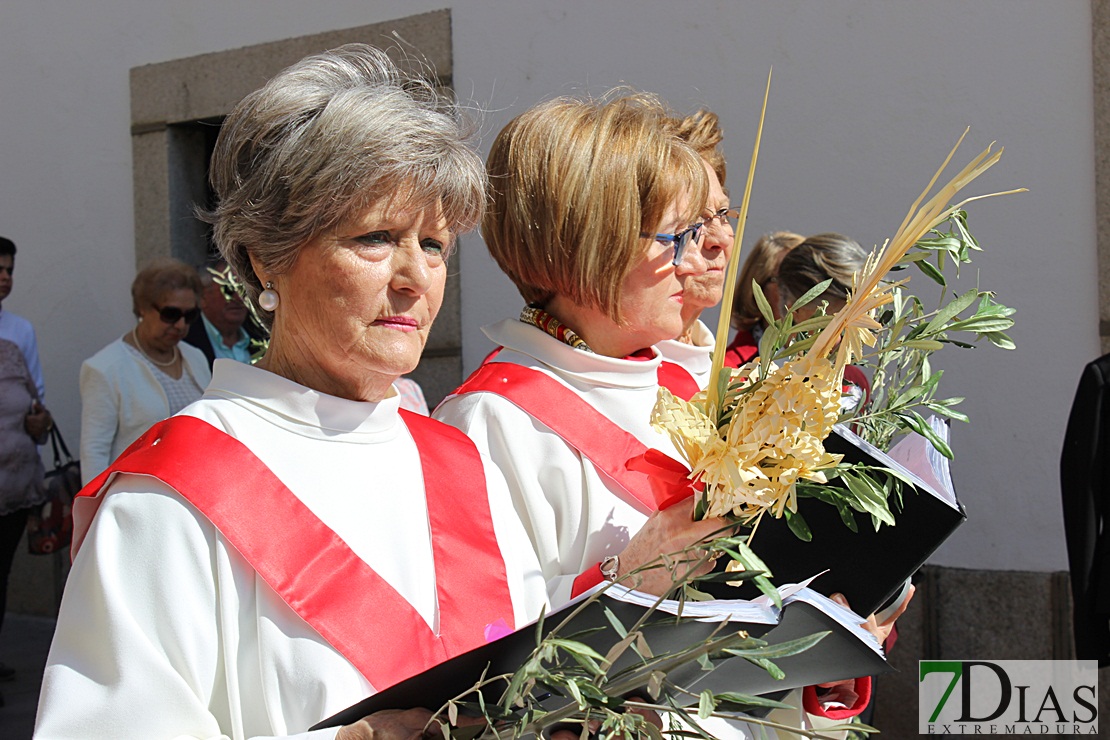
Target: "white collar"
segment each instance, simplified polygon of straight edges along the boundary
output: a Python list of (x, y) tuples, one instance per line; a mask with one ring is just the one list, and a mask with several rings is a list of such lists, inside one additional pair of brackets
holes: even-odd
[(354, 441), (377, 442), (384, 436), (395, 436), (400, 428), (399, 405), (400, 397), (393, 387), (381, 402), (352, 401), (322, 393), (260, 368), (228, 359), (216, 359), (213, 368), (213, 379), (205, 393), (205, 399), (223, 398), (231, 401), (268, 421), (295, 433), (315, 438), (333, 438), (337, 435), (357, 435)]
[(654, 358), (647, 360), (631, 360), (606, 356), (573, 348), (537, 328), (514, 319), (508, 319), (485, 327), (481, 330), (496, 344), (526, 356), (556, 371), (570, 382), (577, 379), (584, 385), (591, 386), (606, 385), (614, 387), (646, 388), (658, 386), (658, 368), (662, 358), (658, 351), (653, 350)]
[(665, 360), (673, 362), (695, 372), (709, 372), (715, 343), (714, 334), (698, 319), (691, 332), (693, 344), (676, 339), (660, 341), (655, 347)]

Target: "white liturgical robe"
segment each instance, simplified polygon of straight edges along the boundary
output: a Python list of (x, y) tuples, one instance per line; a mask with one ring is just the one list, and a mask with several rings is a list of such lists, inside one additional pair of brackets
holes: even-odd
[[(35, 736), (39, 738), (189, 738), (334, 737), (335, 729), (307, 733), (305, 729), (376, 691), (354, 666), (294, 612), (198, 510), (171, 488), (149, 476), (117, 475), (109, 484), (72, 566), (45, 675)], [(397, 393), (377, 403), (353, 402), (318, 393), (265, 371), (228, 360), (217, 360), (213, 380), (203, 398), (182, 413), (200, 418), (243, 442), (316, 517), (403, 597), (436, 632), (439, 626), (431, 539), (420, 460), (415, 442), (398, 414)], [(483, 458), (493, 527), (504, 562), (514, 611), (504, 618), (521, 625), (535, 619), (546, 600), (543, 579), (499, 471)], [(369, 610), (365, 620), (391, 620), (390, 612)], [(236, 494), (250, 508), (250, 480)], [(405, 649), (405, 633), (399, 632), (396, 643), (380, 649)]]
[[(574, 578), (612, 554), (619, 554), (647, 519), (647, 514), (626, 502), (618, 492), (620, 488), (560, 437), (516, 405), (495, 393), (477, 392), (447, 398), (432, 416), (464, 431), (504, 472), (518, 511), (533, 541), (555, 605), (569, 599)], [(494, 361), (520, 364), (545, 374), (566, 386), (604, 416), (648, 446), (678, 460), (682, 459), (667, 436), (650, 427), (650, 413), (657, 399), (659, 356), (643, 360), (612, 358), (572, 348), (533, 326), (510, 319), (483, 329), (489, 338), (503, 348)]]
[[(558, 606), (570, 597), (576, 576), (597, 565), (606, 555), (619, 554), (647, 520), (648, 515), (626, 502), (617, 485), (545, 424), (503, 396), (487, 391), (476, 391), (448, 397), (434, 412), (433, 417), (462, 429), (503, 470), (518, 511), (530, 535), (548, 583), (552, 604)], [(651, 360), (613, 358), (575, 349), (533, 326), (514, 320), (508, 320), (483, 328), (487, 336), (502, 348), (491, 361), (518, 364), (542, 373), (570, 389), (598, 413), (638, 439), (646, 447), (656, 449), (677, 460), (683, 459), (668, 437), (650, 426), (651, 413), (658, 397), (658, 370), (663, 359), (684, 367), (703, 388), (709, 373), (713, 336), (699, 321), (698, 346), (667, 347), (670, 351), (665, 357), (658, 346)], [(717, 736), (734, 740), (751, 737), (776, 738), (775, 730), (712, 718), (699, 724)], [(780, 711), (776, 719), (794, 727), (810, 727), (825, 719), (808, 715), (800, 707), (801, 694), (793, 694), (797, 709)], [(573, 420), (589, 428), (590, 418)]]
[(660, 353), (664, 361), (674, 363), (688, 372), (696, 383), (699, 389), (706, 389), (711, 372), (712, 356), (715, 341), (714, 336), (702, 321), (697, 320), (691, 333), (694, 343), (685, 343), (676, 339), (659, 342), (655, 346), (656, 351)]

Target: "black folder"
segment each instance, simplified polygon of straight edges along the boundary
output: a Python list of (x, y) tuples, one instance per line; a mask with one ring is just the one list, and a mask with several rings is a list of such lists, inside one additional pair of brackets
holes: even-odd
[[(890, 502), (896, 526), (883, 525), (876, 532), (868, 515), (856, 513), (857, 533), (846, 527), (835, 507), (812, 498), (799, 498), (798, 507), (813, 534), (810, 543), (798, 539), (790, 530), (785, 520), (764, 516), (757, 529), (751, 547), (771, 571), (775, 584), (800, 582), (822, 572), (810, 587), (826, 595), (839, 592), (845, 595), (854, 612), (865, 615), (879, 611), (967, 517), (963, 506), (956, 497), (946, 470), (918, 470), (919, 475), (839, 424), (824, 444), (828, 451), (844, 455), (844, 461), (897, 469), (914, 484), (903, 487), (901, 511)], [(703, 586), (717, 598), (750, 598), (750, 584), (737, 589), (721, 582)], [(906, 444), (929, 445), (922, 436), (907, 439)]]
[[(697, 645), (716, 633), (718, 637), (744, 630), (775, 645), (829, 630), (830, 634), (803, 653), (774, 661), (787, 675), (780, 681), (744, 658), (725, 656), (714, 659), (717, 668), (710, 673), (693, 661), (668, 672), (668, 679), (696, 694), (705, 690), (760, 695), (828, 681), (882, 673), (890, 669), (877, 643), (864, 631), (845, 626), (859, 618), (852, 614), (836, 616), (837, 607), (813, 592), (804, 589), (785, 600), (782, 611), (767, 606), (749, 621), (711, 622), (654, 611), (643, 634), (656, 657)], [(477, 701), (476, 694), (464, 696), (482, 677), (513, 673), (529, 659), (537, 645), (537, 627), (532, 625), (444, 662), (376, 694), (319, 723), (311, 729), (349, 725), (378, 710), (422, 707), (437, 710), (450, 700)], [(604, 612), (606, 607), (629, 629), (647, 610), (644, 606), (603, 595), (585, 607), (559, 634), (588, 644), (603, 655), (621, 639)], [(581, 599), (546, 617), (543, 632), (554, 629), (581, 603)], [(497, 703), (507, 684), (499, 681), (482, 690), (485, 702)], [(613, 667), (618, 670), (640, 661), (633, 650), (626, 650)], [(551, 711), (572, 701), (553, 694), (540, 703)], [(714, 605), (699, 604), (701, 608), (714, 609)]]

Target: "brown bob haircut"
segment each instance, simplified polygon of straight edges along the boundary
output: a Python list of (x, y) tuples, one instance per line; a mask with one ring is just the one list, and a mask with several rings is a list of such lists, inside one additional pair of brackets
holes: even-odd
[(707, 191), (706, 175), (699, 156), (673, 133), (666, 107), (652, 94), (631, 94), (606, 100), (556, 99), (536, 106), (511, 121), (495, 139), (487, 164), (492, 198), (482, 223), (482, 234), (495, 261), (514, 282), (527, 304), (543, 306), (556, 294), (599, 309), (620, 324), (621, 285), (648, 247), (640, 232), (655, 234), (669, 206), (682, 195), (690, 197), (681, 219), (692, 221), (703, 208)]

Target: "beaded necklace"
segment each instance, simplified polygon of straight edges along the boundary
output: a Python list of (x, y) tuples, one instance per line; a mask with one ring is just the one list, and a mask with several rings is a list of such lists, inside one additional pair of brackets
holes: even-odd
[(179, 359), (179, 350), (175, 344), (172, 351), (172, 356), (169, 361), (161, 362), (155, 359), (142, 345), (134, 328), (131, 333), (132, 338), (137, 348), (144, 357), (157, 367), (164, 368), (172, 366)]
[(586, 342), (572, 330), (557, 319), (539, 307), (527, 306), (522, 311), (519, 318), (521, 322), (537, 327), (560, 341), (574, 348), (588, 352), (593, 352)]

